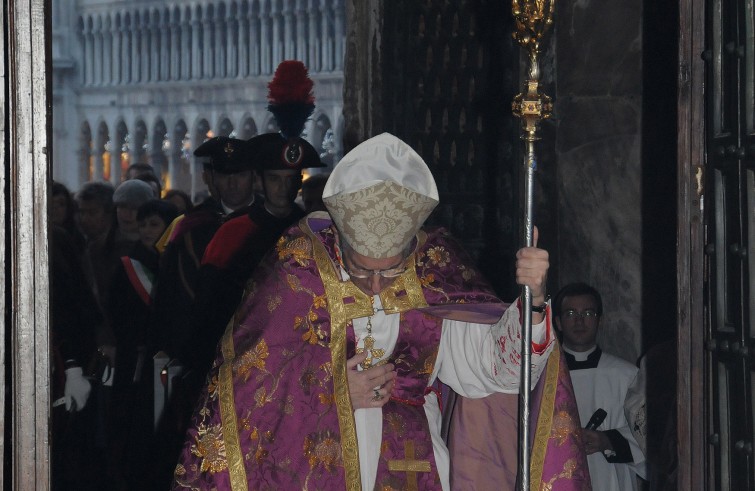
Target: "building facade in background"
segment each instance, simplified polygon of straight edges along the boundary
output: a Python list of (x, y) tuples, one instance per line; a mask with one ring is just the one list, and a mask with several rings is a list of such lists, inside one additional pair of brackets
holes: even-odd
[(305, 63), (315, 84), (316, 109), (305, 129), (305, 136), (332, 168), (342, 154), (343, 62), (345, 30), (345, 9), (343, 0), (202, 0), (194, 1), (52, 0), (53, 117), (53, 177), (75, 191), (87, 180), (102, 179), (118, 184), (131, 163), (150, 163), (161, 177), (165, 188), (179, 188), (195, 196), (205, 189), (192, 151), (209, 137), (221, 135), (245, 139), (278, 129), (267, 108), (267, 85), (281, 60), (297, 59)]

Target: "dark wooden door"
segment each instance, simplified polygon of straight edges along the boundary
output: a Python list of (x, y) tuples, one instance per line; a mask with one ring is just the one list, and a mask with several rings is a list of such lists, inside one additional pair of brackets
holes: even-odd
[(752, 397), (755, 379), (755, 261), (752, 256), (755, 243), (755, 120), (754, 101), (755, 31), (754, 0), (708, 0), (706, 12), (706, 49), (702, 56), (706, 61), (706, 239), (706, 332), (707, 360), (708, 488), (719, 490), (755, 490), (755, 467), (753, 463), (753, 430), (755, 426), (755, 414)]

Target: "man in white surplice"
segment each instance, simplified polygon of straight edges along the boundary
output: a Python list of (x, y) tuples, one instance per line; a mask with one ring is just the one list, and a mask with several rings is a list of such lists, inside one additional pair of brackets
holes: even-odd
[(605, 418), (596, 428), (584, 429), (582, 433), (593, 489), (604, 491), (636, 491), (638, 487), (636, 476), (645, 478), (645, 457), (630, 428), (625, 415), (624, 404), (628, 391), (639, 369), (631, 363), (602, 351), (597, 344), (597, 336), (603, 309), (601, 296), (594, 288), (583, 283), (573, 283), (562, 288), (554, 300), (554, 320), (563, 337), (563, 348), (569, 369), (582, 426), (586, 426), (597, 410), (602, 409), (607, 412)]

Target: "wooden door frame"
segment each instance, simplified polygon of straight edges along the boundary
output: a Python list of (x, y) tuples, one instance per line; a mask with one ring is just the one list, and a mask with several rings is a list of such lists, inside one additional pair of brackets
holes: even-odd
[[(5, 408), (5, 385), (10, 384), (12, 414), (3, 413), (3, 425), (13, 424), (11, 443), (0, 434), (0, 451), (10, 447), (13, 468), (0, 471), (0, 488), (13, 472), (13, 489), (49, 489), (50, 460), (48, 422), (49, 418), (49, 282), (47, 236), (47, 191), (49, 175), (48, 149), (50, 112), (47, 74), (51, 72), (46, 42), (49, 37), (49, 0), (4, 0), (5, 11), (0, 11), (3, 27), (0, 50), (9, 61), (7, 73), (0, 64), (0, 76), (9, 91), (8, 99), (0, 99), (2, 150), (0, 156), (3, 172), (0, 176), (0, 224), (9, 241), (0, 240), (0, 255), (5, 261), (1, 280), (7, 291), (0, 298), (0, 307), (4, 314), (0, 327), (2, 338), (10, 337), (11, 353), (0, 343), (0, 363), (3, 369), (10, 363), (10, 381), (5, 376), (0, 383), (0, 407)], [(700, 55), (704, 48), (704, 0), (679, 0), (678, 129), (678, 224), (677, 228), (678, 308), (678, 425), (679, 489), (705, 490), (705, 458), (703, 276), (702, 174), (704, 167), (703, 94), (704, 67)]]
[(703, 264), (704, 226), (703, 222), (705, 153), (704, 148), (704, 63), (701, 57), (705, 44), (705, 0), (679, 0), (678, 114), (677, 169), (678, 186), (677, 193), (678, 215), (677, 236), (678, 324), (677, 347), (678, 351), (677, 384), (677, 443), (679, 463), (678, 490), (706, 490), (705, 388), (704, 379), (704, 346), (705, 332), (703, 302)]
[[(0, 99), (2, 150), (0, 157), (3, 171), (0, 175), (0, 219), (4, 236), (0, 243), (0, 255), (4, 262), (2, 277), (3, 293), (0, 297), (3, 318), (0, 322), (0, 361), (4, 376), (0, 385), (0, 403), (3, 427), (9, 429), (0, 438), (0, 450), (10, 453), (12, 468), (2, 468), (0, 475), (0, 489), (46, 490), (50, 487), (49, 394), (49, 289), (47, 215), (50, 128), (51, 116), (49, 92), (51, 68), (49, 53), (50, 25), (50, 0), (4, 0), (4, 10), (0, 11), (3, 27), (0, 50), (7, 61), (7, 70), (0, 64), (0, 72), (8, 97)], [(12, 399), (6, 406), (5, 393)]]

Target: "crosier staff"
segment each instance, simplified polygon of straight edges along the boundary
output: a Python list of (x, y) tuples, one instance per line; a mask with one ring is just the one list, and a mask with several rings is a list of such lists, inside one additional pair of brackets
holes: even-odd
[[(553, 23), (555, 0), (512, 0), (512, 11), (515, 22), (514, 38), (522, 48), (527, 49), (529, 60), (529, 75), (526, 81), (526, 93), (521, 93), (515, 96), (512, 105), (513, 114), (521, 119), (523, 131), (521, 137), (525, 144), (524, 165), (525, 169), (524, 180), (523, 231), (525, 247), (533, 246), (533, 183), (537, 162), (535, 152), (535, 141), (539, 139), (537, 133), (540, 120), (551, 117), (552, 107), (551, 98), (539, 91), (539, 57), (542, 38)], [(521, 491), (537, 490), (540, 483), (530, 483), (530, 459), (531, 455), (530, 420), (532, 314), (532, 294), (529, 287), (523, 286), (522, 303), (524, 310), (524, 320), (522, 346), (520, 394), (519, 469)]]

